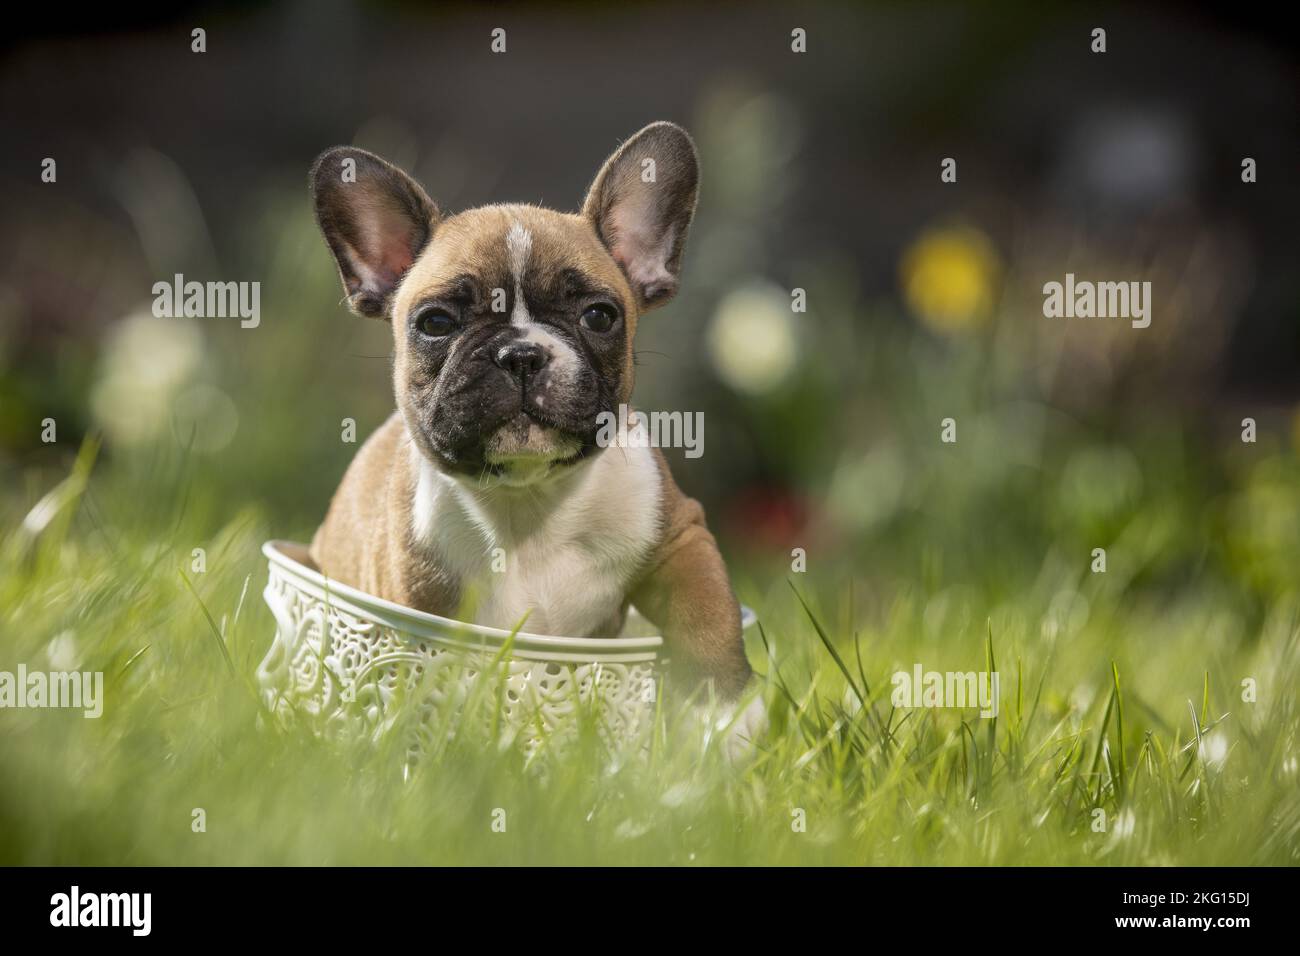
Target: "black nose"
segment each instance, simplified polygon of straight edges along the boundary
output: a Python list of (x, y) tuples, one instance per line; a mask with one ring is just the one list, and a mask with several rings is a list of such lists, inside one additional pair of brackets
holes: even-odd
[(545, 350), (537, 343), (526, 341), (516, 341), (503, 346), (497, 351), (495, 360), (497, 365), (507, 371), (522, 384), (526, 384), (528, 378), (536, 374), (547, 364), (548, 356)]

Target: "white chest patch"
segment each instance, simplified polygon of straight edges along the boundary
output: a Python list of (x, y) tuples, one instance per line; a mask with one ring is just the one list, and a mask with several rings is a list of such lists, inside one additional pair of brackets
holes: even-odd
[(511, 630), (523, 620), (523, 631), (564, 636), (588, 636), (620, 614), (631, 583), (657, 541), (660, 523), (661, 477), (649, 448), (613, 448), (604, 450), (559, 488), (473, 489), (449, 477), (417, 453), (417, 478), (413, 520), (415, 538), (433, 548), (442, 564), (459, 579), (467, 604), (465, 611), (477, 623)]

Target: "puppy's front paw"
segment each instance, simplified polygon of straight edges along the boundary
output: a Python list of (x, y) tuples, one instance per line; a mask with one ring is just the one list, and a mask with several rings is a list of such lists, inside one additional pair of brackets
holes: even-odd
[(766, 733), (769, 725), (766, 705), (760, 692), (751, 696), (747, 695), (734, 705), (722, 705), (712, 711), (713, 727), (723, 734), (721, 745), (724, 753), (732, 764), (738, 764), (752, 756), (762, 735)]

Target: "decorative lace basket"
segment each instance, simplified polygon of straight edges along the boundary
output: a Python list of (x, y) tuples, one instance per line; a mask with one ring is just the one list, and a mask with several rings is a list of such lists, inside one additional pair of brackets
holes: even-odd
[[(642, 740), (652, 724), (664, 661), (660, 657), (662, 637), (651, 635), (599, 639), (546, 636), (469, 624), (400, 606), (328, 579), (314, 568), (303, 545), (271, 540), (262, 549), (269, 562), (269, 579), (263, 594), (277, 625), (273, 643), (257, 672), (266, 704), (280, 716), (306, 718), (321, 734), (338, 737), (365, 734), (377, 740), (405, 716), (407, 755), (417, 759), (438, 731), (478, 691), (499, 695), (499, 729), (517, 739), (528, 752), (575, 732), (582, 714), (594, 716), (602, 737), (619, 745)], [(625, 634), (645, 629), (645, 622), (632, 613)], [(753, 625), (754, 614), (748, 608), (742, 610), (744, 627)]]

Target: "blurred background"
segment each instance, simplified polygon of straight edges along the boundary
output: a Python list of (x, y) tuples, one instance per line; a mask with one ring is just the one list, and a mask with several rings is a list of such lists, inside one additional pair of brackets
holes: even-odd
[[(1093, 547), (1111, 549), (1105, 589), (1150, 597), (1197, 592), (1223, 616), (1197, 625), (1245, 635), (1275, 597), (1292, 594), (1300, 541), (1295, 449), (1300, 439), (1300, 282), (1296, 268), (1297, 59), (1288, 35), (1239, 5), (1197, 12), (1144, 2), (1084, 9), (1040, 3), (1003, 4), (994, 12), (931, 4), (253, 3), (172, 5), (165, 15), (113, 10), (5, 32), (0, 72), (6, 146), (0, 157), (0, 527), (12, 529), (68, 470), (84, 435), (102, 435), (97, 482), (84, 504), (90, 525), (164, 534), (181, 513), (199, 541), (247, 518), (275, 537), (309, 537), (356, 447), (340, 442), (341, 419), (355, 418), (361, 439), (391, 412), (389, 326), (350, 315), (309, 207), (305, 173), (320, 150), (351, 141), (415, 173), (444, 210), (511, 200), (575, 209), (604, 156), (647, 121), (674, 119), (696, 135), (705, 176), (679, 299), (640, 324), (636, 400), (640, 407), (704, 411), (704, 457), (670, 456), (680, 485), (704, 502), (748, 601), (790, 577), (791, 548), (803, 547), (835, 598), (873, 612), (915, 595), (918, 627), (937, 636), (1012, 596), (1036, 595), (1065, 627), (1087, 619), (1083, 582)], [(1092, 280), (1150, 280), (1154, 320), (1142, 331), (1123, 320), (1044, 319), (1042, 286), (1069, 273)], [(152, 317), (152, 285), (179, 272), (189, 280), (260, 281), (262, 322)], [(940, 421), (956, 419), (957, 444), (940, 443)], [(957, 183), (939, 181), (943, 158), (957, 159)], [(1258, 183), (1242, 183), (1242, 158), (1258, 162)], [(1258, 421), (1257, 443), (1241, 442), (1243, 417)], [(57, 159), (57, 183), (40, 181), (43, 158)], [(792, 29), (807, 30), (807, 53), (791, 52)], [(1107, 29), (1107, 53), (1090, 52), (1096, 26)], [(41, 442), (43, 419), (56, 419), (58, 442)], [(506, 53), (490, 52), (495, 27), (506, 29)], [(206, 53), (191, 52), (193, 28), (206, 30)], [(805, 290), (806, 312), (791, 309), (792, 289)]]

